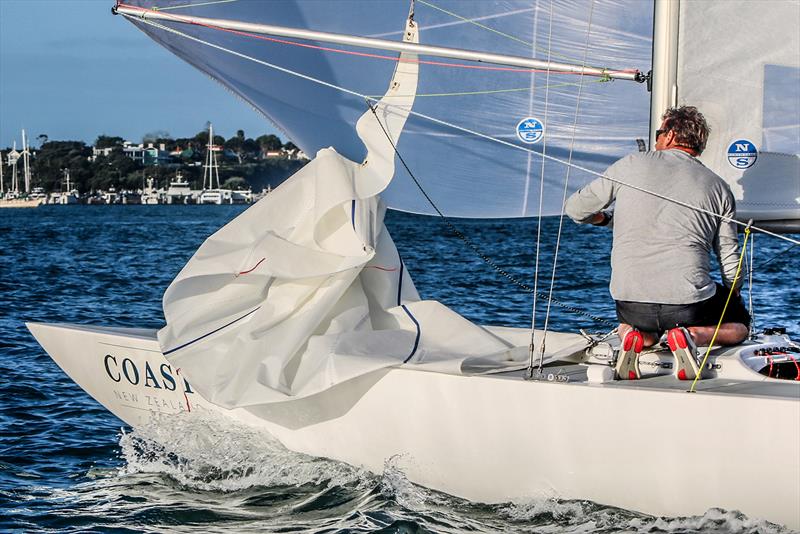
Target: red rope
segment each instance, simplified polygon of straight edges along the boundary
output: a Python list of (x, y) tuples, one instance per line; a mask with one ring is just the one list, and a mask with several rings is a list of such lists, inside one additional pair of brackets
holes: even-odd
[(235, 277), (237, 277), (241, 275), (247, 274), (255, 270), (266, 258), (264, 257), (256, 263), (256, 265), (252, 267), (252, 268), (248, 270), (242, 271), (236, 274)]
[[(537, 72), (543, 73), (549, 71), (545, 69), (530, 69), (511, 67), (496, 67), (481, 65), (476, 65), (427, 60), (405, 58), (339, 49), (269, 37), (257, 34), (197, 22), (190, 19), (138, 6), (132, 6), (120, 3), (119, 5), (128, 8), (145, 12), (157, 13), (171, 18), (176, 21), (192, 25), (218, 30), (237, 35), (249, 37), (265, 41), (296, 46), (306, 48), (349, 55), (400, 62), (414, 63), (456, 68), (493, 71), (520, 72), (524, 73)], [(627, 69), (623, 70), (608, 70), (607, 74), (628, 73), (637, 73), (637, 69)], [(561, 73), (562, 74), (582, 74), (578, 72)]]
[(787, 355), (792, 361), (794, 363), (797, 370), (797, 377), (796, 375), (795, 381), (800, 381), (800, 364), (798, 364), (797, 360), (791, 355), (787, 353)]

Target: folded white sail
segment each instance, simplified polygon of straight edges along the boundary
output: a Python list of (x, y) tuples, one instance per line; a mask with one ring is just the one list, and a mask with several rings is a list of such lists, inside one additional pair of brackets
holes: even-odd
[[(349, 379), (380, 368), (404, 363), (448, 365), (469, 356), (489, 356), (504, 352), (510, 345), (435, 301), (421, 301), (383, 222), (384, 207), (378, 196), (388, 185), (394, 173), (394, 148), (414, 101), (418, 67), (415, 63), (400, 63), (384, 100), (358, 120), (357, 131), (368, 152), (364, 164), (351, 161), (331, 148), (324, 149), (306, 166), (269, 195), (207, 239), (169, 287), (162, 300), (167, 324), (158, 334), (163, 352), (203, 396), (224, 407), (246, 406), (312, 394)], [(409, 27), (408, 38), (417, 38), (415, 27)]]

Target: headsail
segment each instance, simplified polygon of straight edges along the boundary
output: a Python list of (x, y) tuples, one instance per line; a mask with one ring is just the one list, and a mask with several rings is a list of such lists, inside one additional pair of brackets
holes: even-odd
[[(539, 214), (540, 176), (545, 177), (541, 207), (544, 214), (560, 213), (566, 166), (553, 161), (543, 163), (539, 151), (567, 160), (572, 147), (574, 162), (597, 171), (637, 147), (636, 138), (646, 138), (649, 96), (642, 85), (623, 81), (605, 82), (592, 78), (426, 57), (422, 65), (414, 115), (409, 118), (399, 149), (434, 201), (448, 216), (515, 217)], [(362, 98), (333, 89), (333, 85), (364, 95), (382, 95), (382, 83), (393, 69), (397, 54), (320, 43), (267, 38), (210, 27), (161, 21), (162, 28), (132, 19), (145, 32), (181, 57), (226, 85), (267, 116), (308, 154), (335, 143), (338, 152), (356, 162), (364, 157), (364, 149), (352, 128), (367, 106)], [(538, 0), (503, 2), (460, 2), (452, 0), (417, 0), (414, 14), (427, 44), (619, 69), (636, 68), (646, 71), (650, 64), (652, 7), (643, 1), (599, 2), (588, 0)], [(133, 0), (129, 3), (169, 14), (233, 20), (399, 40), (397, 21), (405, 18), (409, 1), (262, 2), (188, 2), (184, 0)], [(391, 208), (426, 213), (433, 211), (403, 171), (382, 196)], [(517, 137), (517, 124), (529, 117), (537, 118), (545, 126), (545, 137), (538, 143), (526, 144)], [(570, 176), (571, 191), (592, 177), (574, 170)], [(516, 146), (502, 145), (470, 132), (491, 136)], [(325, 86), (287, 71), (329, 83)]]

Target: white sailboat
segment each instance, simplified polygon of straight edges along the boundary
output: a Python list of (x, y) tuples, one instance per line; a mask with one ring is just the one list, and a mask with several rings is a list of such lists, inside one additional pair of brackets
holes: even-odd
[(217, 160), (216, 153), (222, 148), (214, 144), (213, 135), (213, 125), (209, 122), (208, 136), (209, 136), (206, 148), (206, 160), (204, 165), (203, 188), (198, 197), (198, 204), (215, 204), (217, 205), (233, 203), (231, 190), (221, 188), (219, 177), (219, 166)]
[[(13, 148), (7, 155), (7, 161), (11, 169), (11, 182), (9, 190), (0, 199), (0, 208), (26, 208), (37, 207), (45, 202), (46, 196), (41, 188), (35, 188), (31, 192), (30, 150), (27, 142), (26, 131), (22, 129), (22, 152), (17, 151), (15, 141)], [(17, 163), (22, 159), (23, 165), (23, 176), (24, 192), (20, 191)]]
[[(614, 337), (548, 331), (547, 324), (535, 329), (477, 326), (436, 301), (422, 301), (383, 223), (385, 200), (390, 206), (412, 208), (420, 205), (412, 189), (394, 186), (395, 160), (416, 170), (456, 166), (424, 190), (457, 213), (481, 203), (481, 215), (558, 213), (567, 187), (544, 187), (550, 166), (571, 168), (578, 110), (564, 112), (563, 101), (575, 103), (576, 93), (557, 92), (544, 137), (557, 155), (419, 111), (427, 54), (526, 69), (527, 97), (534, 85), (555, 71), (640, 80), (642, 75), (629, 71), (568, 65), (530, 57), (419, 45), (420, 36), (474, 24), (493, 38), (509, 38), (510, 32), (488, 23), (506, 18), (484, 11), (471, 17), (427, 20), (419, 13), (386, 40), (256, 23), (252, 19), (220, 16), (223, 9), (245, 3), (201, 4), (175, 14), (167, 1), (159, 10), (118, 4), (117, 9), (156, 39), (237, 91), (291, 132), (300, 131), (301, 149), (312, 154), (320, 139), (335, 147), (318, 150), (315, 159), (274, 191), (207, 239), (163, 296), (167, 326), (160, 331), (79, 326), (28, 324), (36, 339), (73, 380), (129, 425), (144, 424), (158, 414), (212, 413), (265, 428), (290, 449), (380, 471), (388, 458), (400, 456), (404, 474), (414, 482), (479, 502), (499, 502), (530, 497), (578, 498), (668, 516), (700, 514), (715, 506), (800, 528), (800, 349), (784, 333), (774, 330), (757, 334), (739, 347), (711, 347), (706, 378), (694, 392), (672, 376), (670, 352), (655, 349), (642, 357), (645, 379), (614, 382), (612, 366), (619, 345)], [(332, 95), (346, 88), (258, 57), (245, 45), (235, 51), (226, 39), (215, 41), (216, 31), (236, 31), (241, 36), (286, 36), (400, 51), (388, 88), (380, 99), (352, 89), (341, 100)], [(656, 2), (652, 111), (678, 101), (687, 76), (675, 58), (681, 41), (675, 29), (692, 27), (687, 18), (698, 5), (684, 0)], [(461, 198), (462, 179), (501, 163), (490, 149), (504, 150), (524, 172), (507, 180), (516, 190)], [(321, 21), (322, 27), (370, 12), (366, 4), (312, 5), (326, 13), (314, 15), (302, 2), (277, 7), (268, 14), (282, 20)], [(790, 228), (800, 211), (761, 200), (748, 207), (755, 219)], [(290, 87), (285, 95), (259, 93), (257, 86), (235, 76), (261, 76), (261, 70), (244, 71), (238, 61), (263, 66)], [(596, 8), (606, 37), (614, 20), (627, 20), (636, 4)], [(455, 131), (473, 148), (460, 160), (441, 161), (427, 153), (456, 144)], [(341, 66), (346, 71), (365, 79), (378, 75), (362, 67), (347, 71), (349, 58), (313, 64), (323, 68)], [(599, 137), (595, 145), (614, 154), (627, 147), (615, 134)], [(642, 95), (626, 97), (615, 111), (628, 107), (639, 122)], [(781, 101), (781, 94), (752, 104), (747, 114), (766, 116), (765, 105)], [(551, 29), (557, 18), (545, 3), (526, 14), (547, 19)], [(603, 106), (587, 115), (590, 127), (609, 119)], [(461, 110), (468, 120), (484, 121), (480, 105)], [(386, 4), (375, 17), (396, 18), (398, 5)], [(438, 17), (458, 12), (458, 3), (437, 7)], [(595, 105), (609, 99), (603, 92), (586, 95)], [(539, 199), (526, 197), (532, 183), (540, 182)], [(749, 23), (782, 24), (780, 14)], [(479, 98), (497, 98), (499, 88), (485, 89)], [(539, 115), (532, 97), (523, 115)], [(760, 450), (781, 462), (757, 462)], [(302, 93), (286, 79), (314, 86)], [(775, 173), (775, 179), (792, 187), (791, 176)], [(764, 123), (742, 139), (759, 139)], [(561, 21), (566, 34), (574, 30), (575, 20)], [(737, 171), (757, 174), (760, 162)], [(552, 30), (532, 39), (552, 42)], [(750, 147), (730, 157), (750, 159)], [(330, 118), (309, 126), (309, 116)], [(591, 178), (592, 169), (582, 164), (578, 170)]]

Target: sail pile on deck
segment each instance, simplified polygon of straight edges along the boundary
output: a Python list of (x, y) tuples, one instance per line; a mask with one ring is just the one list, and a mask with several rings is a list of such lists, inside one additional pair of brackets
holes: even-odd
[[(565, 165), (541, 159), (540, 152), (567, 159), (574, 140), (573, 162), (597, 171), (637, 148), (636, 138), (648, 138), (648, 94), (641, 84), (489, 64), (483, 64), (425, 56), (423, 61), (413, 114), (398, 147), (432, 198), (447, 216), (514, 217), (539, 215), (540, 176), (544, 176), (542, 214), (561, 213)], [(352, 127), (366, 109), (364, 99), (286, 72), (291, 71), (365, 95), (382, 95), (397, 58), (397, 53), (223, 30), (212, 25), (200, 26), (160, 19), (163, 29), (132, 17), (135, 24), (173, 52), (233, 90), (269, 118), (309, 155), (334, 143), (339, 154), (358, 162), (365, 156), (363, 146)], [(646, 71), (650, 62), (652, 6), (638, 0), (598, 2), (587, 0), (539, 0), (500, 2), (462, 2), (454, 0), (417, 0), (414, 14), (425, 44), (617, 69), (639, 68)], [(129, 3), (176, 17), (192, 16), (275, 25), (399, 41), (397, 21), (405, 19), (410, 1), (262, 2), (187, 2), (183, 0), (136, 0)], [(432, 209), (405, 173), (400, 172), (383, 196), (390, 208), (432, 214)], [(518, 125), (526, 118), (537, 118), (546, 133), (538, 142), (528, 144), (518, 137)], [(593, 177), (575, 170), (569, 178), (572, 191)], [(517, 147), (506, 146), (467, 132), (476, 132), (505, 141)], [(197, 41), (164, 29), (173, 29)], [(579, 92), (581, 103), (575, 118)]]
[[(506, 352), (510, 345), (435, 301), (421, 301), (383, 222), (385, 208), (377, 195), (387, 187), (394, 173), (394, 147), (414, 101), (418, 64), (400, 62), (384, 99), (359, 119), (356, 132), (368, 151), (365, 163), (352, 162), (330, 147), (319, 151), (313, 160), (269, 195), (207, 239), (169, 287), (163, 301), (167, 326), (158, 333), (164, 355), (188, 376), (193, 386), (207, 399), (225, 407), (246, 406), (312, 394), (346, 380), (383, 367), (404, 363), (437, 364), (459, 361), (468, 356), (489, 356)], [(416, 27), (408, 25), (406, 39), (417, 39)]]

